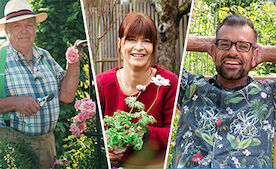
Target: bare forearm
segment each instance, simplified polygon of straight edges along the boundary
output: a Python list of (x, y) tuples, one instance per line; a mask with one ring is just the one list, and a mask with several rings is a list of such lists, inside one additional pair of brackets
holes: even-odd
[(208, 54), (211, 48), (212, 44), (214, 44), (215, 38), (214, 36), (205, 37), (203, 36), (199, 36), (189, 35), (188, 40), (187, 47), (187, 51), (204, 52), (208, 52)]
[(80, 62), (79, 62), (72, 64), (68, 64), (67, 67), (67, 71), (66, 75), (62, 81), (61, 83), (61, 87), (60, 91), (59, 100), (63, 101), (64, 102), (68, 102), (66, 103), (72, 102), (75, 96), (75, 93), (78, 87), (80, 72)]
[(262, 62), (276, 62), (276, 46), (265, 46), (258, 44), (259, 50), (259, 55), (262, 59)]
[(4, 98), (0, 98), (0, 113), (3, 113), (13, 111), (15, 110), (15, 100), (14, 102), (15, 97), (6, 97)]

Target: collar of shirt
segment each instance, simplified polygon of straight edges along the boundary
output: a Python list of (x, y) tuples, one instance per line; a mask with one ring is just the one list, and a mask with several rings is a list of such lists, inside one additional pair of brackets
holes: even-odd
[[(220, 89), (224, 89), (224, 88), (217, 80), (217, 75), (216, 75), (212, 77), (208, 80), (209, 83), (216, 87)], [(246, 84), (245, 84), (241, 86), (235, 87), (229, 90), (230, 91), (236, 91), (241, 89), (249, 84), (254, 81), (250, 76), (248, 76)]]
[[(41, 51), (39, 51), (37, 47), (33, 44), (32, 48), (33, 50), (33, 62), (37, 62), (37, 61), (39, 62), (43, 57), (43, 53), (42, 55)], [(13, 56), (17, 58), (14, 58), (18, 61), (19, 60), (23, 60), (27, 61), (27, 59), (25, 59), (24, 54), (22, 52), (18, 51), (9, 44), (10, 47), (12, 52), (18, 54)]]

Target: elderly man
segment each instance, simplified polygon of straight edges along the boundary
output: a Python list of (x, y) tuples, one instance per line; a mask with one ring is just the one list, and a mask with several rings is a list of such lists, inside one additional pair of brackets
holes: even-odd
[[(234, 15), (226, 18), (217, 26), (215, 43), (209, 46), (210, 38), (190, 37), (187, 50), (205, 51), (210, 53), (216, 66), (217, 75), (206, 81), (203, 76), (190, 74), (184, 69), (182, 73), (179, 103), (178, 105), (181, 112), (173, 152), (172, 167), (177, 168), (197, 167), (208, 168), (272, 168), (272, 149), (274, 132), (275, 108), (275, 82), (267, 80), (263, 81), (256, 81), (248, 76), (249, 71), (259, 63), (267, 61), (276, 61), (275, 51), (275, 47), (265, 47), (257, 44), (257, 34), (251, 21), (241, 16)], [(259, 51), (262, 55), (258, 56)]]
[(5, 7), (5, 17), (0, 20), (0, 30), (4, 29), (9, 42), (8, 46), (1, 48), (1, 67), (4, 68), (4, 72), (1, 72), (0, 78), (2, 78), (0, 85), (1, 90), (0, 107), (0, 136), (2, 140), (5, 135), (8, 140), (15, 140), (19, 137), (23, 138), (26, 142), (30, 143), (37, 152), (40, 159), (40, 168), (48, 168), (52, 166), (56, 152), (53, 131), (56, 125), (59, 115), (60, 109), (59, 104), (59, 100), (66, 102), (72, 102), (74, 98), (76, 90), (78, 86), (80, 70), (80, 61), (73, 64), (67, 64), (66, 75), (64, 70), (58, 65), (47, 51), (34, 45), (36, 33), (36, 23), (44, 21), (47, 17), (47, 13), (34, 14), (29, 3), (25, 0), (10, 0)]

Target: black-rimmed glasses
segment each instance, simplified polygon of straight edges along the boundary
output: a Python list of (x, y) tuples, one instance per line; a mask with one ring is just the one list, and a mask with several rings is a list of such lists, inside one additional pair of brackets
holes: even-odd
[(240, 52), (247, 52), (251, 49), (252, 45), (254, 49), (254, 47), (253, 44), (249, 42), (241, 41), (232, 42), (232, 41), (224, 39), (217, 39), (216, 42), (216, 47), (221, 50), (227, 50), (227, 51), (231, 48), (233, 44), (235, 44), (236, 50)]

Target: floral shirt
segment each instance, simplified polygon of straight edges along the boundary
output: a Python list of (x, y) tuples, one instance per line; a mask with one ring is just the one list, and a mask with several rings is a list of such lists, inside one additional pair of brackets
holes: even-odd
[(197, 76), (189, 73), (184, 69), (181, 80), (180, 96), (178, 102), (178, 107), (181, 112), (176, 136), (172, 154), (173, 155), (172, 166), (174, 168), (196, 167), (203, 168), (272, 168), (272, 151), (274, 131), (275, 109), (275, 82), (267, 80), (263, 81), (255, 81), (249, 77), (246, 85), (226, 91), (216, 80), (216, 76), (206, 81), (202, 75)]

